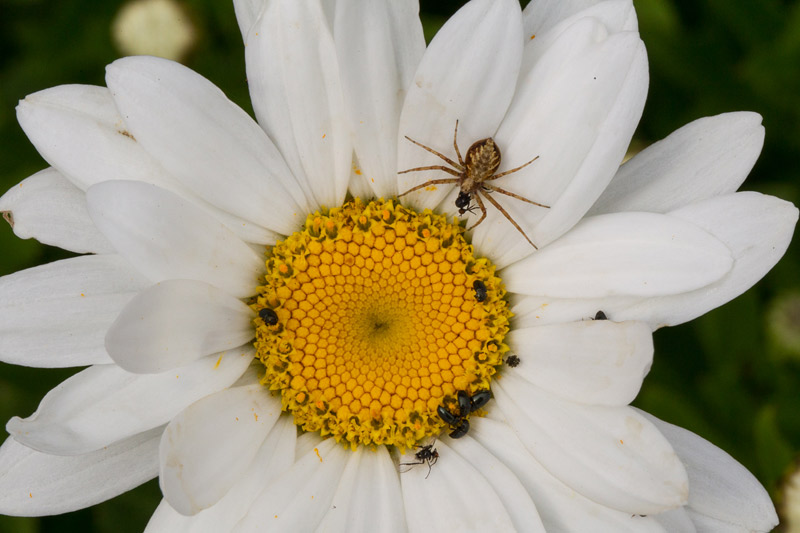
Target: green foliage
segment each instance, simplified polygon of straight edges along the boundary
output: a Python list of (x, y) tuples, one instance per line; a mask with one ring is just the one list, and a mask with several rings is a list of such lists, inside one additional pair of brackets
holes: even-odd
[[(800, 170), (800, 0), (634, 0), (650, 62), (650, 94), (636, 138), (645, 145), (700, 117), (740, 109), (761, 112), (768, 135), (762, 156), (744, 188), (776, 194), (797, 203)], [(767, 304), (785, 292), (798, 290), (800, 266), (799, 244), (795, 243), (780, 264), (756, 287), (733, 302), (689, 324), (657, 332), (655, 364), (636, 403), (653, 414), (701, 434), (733, 455), (755, 474), (774, 494), (779, 479), (800, 449), (800, 358), (787, 356), (777, 340), (767, 341)], [(123, 2), (0, 0), (0, 157), (0, 188), (3, 192), (31, 174), (47, 166), (21, 132), (13, 110), (18, 100), (35, 91), (65, 83), (103, 84), (104, 66), (119, 57), (110, 37), (110, 21)], [(199, 31), (199, 42), (184, 62), (217, 84), (233, 100), (250, 113), (242, 44), (231, 4), (214, 0), (191, 0), (184, 3)], [(0, 517), (0, 533), (62, 531), (100, 532), (141, 531), (160, 498), (157, 483), (153, 482), (100, 506), (58, 517), (24, 519)], [(32, 413), (42, 395), (73, 371), (47, 371), (0, 365), (0, 419)], [(0, 275), (64, 257), (63, 252), (16, 238), (4, 223), (0, 227)], [(422, 16), (428, 40), (463, 1), (422, 1)]]

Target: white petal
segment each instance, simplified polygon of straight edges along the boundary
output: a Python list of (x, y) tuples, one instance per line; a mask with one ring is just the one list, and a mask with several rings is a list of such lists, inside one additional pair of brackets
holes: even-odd
[(31, 176), (12, 188), (0, 198), (0, 211), (10, 223), (16, 235), (23, 239), (34, 238), (40, 242), (78, 253), (112, 253), (114, 249), (104, 236), (95, 228), (87, 209), (85, 194), (53, 168), (48, 168)]
[(520, 357), (521, 361), (518, 367), (507, 370), (548, 391), (569, 400), (592, 405), (627, 405), (635, 398), (652, 363), (653, 349), (652, 333), (648, 325), (641, 322), (627, 322), (619, 323), (597, 320), (570, 323), (512, 330), (506, 338), (507, 342)]
[(247, 37), (251, 28), (255, 23), (266, 4), (266, 0), (234, 0), (233, 3), (236, 16), (244, 42), (247, 43)]
[(297, 436), (296, 456), (300, 457), (304, 456), (320, 446), (322, 442), (326, 440), (317, 432), (304, 432)]
[[(458, 161), (453, 146), (454, 123), (458, 120), (462, 156), (472, 142), (494, 135), (511, 101), (520, 66), (522, 51), (522, 27), (520, 7), (516, 0), (474, 0), (463, 7), (439, 30), (423, 56), (407, 95), (400, 119), (398, 147), (398, 168), (403, 170), (423, 166), (446, 164), (441, 159), (401, 137), (407, 136)], [(439, 186), (436, 191), (422, 190), (404, 198), (405, 202), (419, 209), (436, 207), (453, 186)], [(424, 171), (398, 175), (398, 188), (401, 193), (428, 180), (453, 177), (441, 172)]]
[(417, 0), (405, 0), (389, 2), (376, 2), (372, 0), (339, 0), (336, 5), (334, 32), (347, 115), (360, 168), (377, 197), (388, 197), (397, 195), (397, 135), (399, 118), (406, 92), (425, 49), (425, 41), (418, 13), (419, 8)]
[(689, 221), (706, 230), (722, 241), (732, 252), (735, 262), (732, 270), (718, 282), (690, 293), (649, 300), (620, 313), (621, 316), (640, 316), (649, 321), (654, 328), (664, 325), (676, 325), (693, 319), (737, 297), (755, 284), (776, 264), (788, 248), (798, 217), (798, 209), (790, 203), (777, 198), (754, 192), (743, 192), (710, 199), (670, 212), (670, 216)]
[(64, 367), (108, 363), (112, 362), (104, 347), (105, 333), (118, 314), (134, 295), (149, 284), (118, 255), (76, 257), (39, 266), (0, 278), (0, 359), (7, 363), (38, 367)]
[(356, 531), (371, 531), (385, 533), (401, 533), (407, 531), (401, 502), (402, 496), (396, 467), (385, 446), (379, 446), (373, 451), (362, 446), (350, 453), (340, 481), (329, 510), (316, 529), (317, 532)]
[(184, 516), (173, 509), (164, 498), (148, 523), (145, 533), (217, 533), (231, 531), (237, 522), (245, 515), (251, 504), (261, 491), (274, 477), (287, 469), (293, 463), (297, 429), (290, 416), (284, 416), (279, 418), (258, 452), (249, 469), (217, 504), (192, 516)]
[(111, 179), (124, 180), (138, 180), (161, 185), (172, 182), (172, 178), (145, 151), (128, 129), (124, 119), (120, 114), (108, 89), (89, 85), (65, 85), (44, 90), (28, 96), (17, 106), (17, 118), (31, 141), (45, 159), (78, 187), (84, 190), (94, 184)]
[(499, 496), (479, 471), (442, 441), (437, 441), (436, 446), (440, 456), (430, 476), (426, 480), (427, 468), (414, 468), (400, 475), (407, 521), (409, 531), (413, 533), (431, 531), (514, 531), (514, 526)]
[(208, 394), (216, 392), (236, 381), (248, 367), (254, 356), (254, 349), (250, 346), (224, 353), (212, 355), (189, 365), (166, 373), (151, 375), (131, 374), (114, 365), (96, 365), (76, 374), (60, 384), (44, 397), (35, 413), (26, 419), (12, 418), (5, 427), (20, 442), (39, 451), (61, 455), (76, 455), (90, 452), (166, 423), (186, 406)]
[(628, 296), (614, 296), (603, 298), (559, 298), (536, 296), (514, 295), (512, 310), (516, 327), (521, 328), (532, 327), (591, 319), (601, 310), (605, 313), (608, 319), (618, 322), (625, 320), (633, 321), (640, 320), (647, 322), (646, 317), (628, 314), (623, 318), (619, 309), (653, 298), (644, 298)]
[[(184, 516), (173, 509), (165, 498), (163, 498), (152, 515), (145, 529), (145, 533), (197, 533), (207, 531), (214, 533), (221, 531), (225, 531), (222, 524), (218, 524), (213, 517), (205, 521), (198, 518), (206, 513), (202, 512), (191, 516)], [(221, 503), (217, 505), (225, 505)]]
[(616, 31), (637, 31), (636, 15), (630, 0), (611, 0), (607, 1), (591, 0), (532, 0), (523, 11), (523, 19), (526, 37), (533, 40), (532, 35), (537, 39), (541, 39), (551, 32), (556, 32), (565, 22), (570, 23), (578, 18), (589, 17), (614, 20), (610, 16), (616, 16), (617, 24), (613, 26)]
[(110, 180), (132, 180), (155, 184), (188, 198), (213, 215), (240, 236), (253, 242), (274, 243), (276, 234), (251, 222), (246, 221), (233, 214), (222, 211), (199, 198), (167, 173), (161, 165), (137, 142), (117, 108), (109, 90), (103, 87), (69, 85), (48, 89), (27, 97), (18, 108), (18, 118), (34, 144), (48, 161), (82, 191), (97, 183)]
[(660, 420), (646, 413), (642, 413), (656, 426), (669, 441), (685, 466), (689, 477), (690, 488), (688, 506), (692, 512), (735, 525), (743, 531), (769, 531), (778, 524), (778, 518), (773, 504), (768, 493), (758, 480), (745, 468), (724, 451), (702, 438), (687, 430)]
[(695, 528), (698, 533), (766, 533), (773, 529), (755, 531), (746, 529), (740, 526), (732, 524), (694, 512), (688, 507), (687, 513), (691, 519)]
[(261, 125), (275, 142), (305, 193), (312, 210), (324, 205), (330, 207), (340, 205), (344, 199), (350, 174), (352, 158), (352, 144), (346, 116), (334, 42), (319, 2), (297, 2), (293, 0), (275, 0), (268, 3), (264, 12), (249, 33), (245, 49), (248, 79), (254, 109)]
[(354, 155), (352, 165), (352, 170), (348, 184), (348, 193), (355, 198), (366, 199), (373, 198), (376, 194), (373, 188), (376, 184), (371, 181), (375, 178), (368, 178), (366, 173), (362, 169), (357, 157)]
[(79, 456), (59, 456), (40, 453), (21, 445), (12, 438), (8, 438), (0, 449), (0, 513), (17, 516), (40, 516), (64, 513), (91, 506), (119, 495), (155, 477), (158, 471), (157, 448), (162, 428), (157, 428), (91, 453)]
[(174, 176), (203, 199), (219, 208), (274, 231), (286, 234), (293, 232), (303, 223), (306, 205), (277, 149), (253, 120), (208, 80), (187, 68), (168, 60), (152, 57), (130, 57), (118, 60), (107, 67), (107, 82), (116, 103), (137, 141)]
[(588, 218), (582, 221), (570, 232), (537, 253), (504, 269), (503, 276), (510, 292), (565, 298), (597, 298), (618, 295), (653, 296), (684, 292), (708, 285), (718, 280), (730, 270), (733, 264), (731, 253), (724, 244), (698, 226), (671, 216), (646, 213), (618, 213)]
[(187, 280), (169, 280), (142, 291), (122, 311), (106, 335), (106, 347), (110, 355), (119, 366), (130, 372), (141, 373), (157, 373), (190, 363), (206, 355), (235, 348), (252, 339), (255, 333), (252, 322), (255, 316), (248, 306), (218, 289), (202, 282)]
[(232, 386), (237, 387), (253, 385), (257, 383), (260, 383), (263, 376), (263, 366), (259, 361), (254, 359), (250, 366)]
[(693, 319), (735, 298), (761, 279), (784, 254), (790, 241), (799, 213), (793, 205), (777, 198), (753, 192), (742, 192), (711, 199), (671, 212), (670, 216), (685, 219), (711, 232), (729, 247), (735, 260), (732, 270), (718, 281), (705, 287), (685, 293), (653, 298), (622, 296), (589, 299), (583, 298), (570, 299), (534, 296), (517, 298), (513, 309), (517, 328), (579, 320), (593, 317), (598, 310), (603, 310), (613, 321), (636, 320), (647, 321), (652, 329), (679, 324)]
[[(525, 28), (525, 43), (520, 78), (524, 80), (540, 60), (561, 37), (565, 31), (574, 31), (573, 25), (581, 19), (588, 19), (601, 25), (603, 30), (598, 33), (611, 35), (623, 32), (638, 32), (638, 22), (632, 0), (573, 0), (552, 2), (548, 0), (540, 1), (531, 1), (523, 12), (523, 20)], [(588, 30), (594, 26), (589, 24), (584, 26)]]
[(252, 244), (257, 248), (275, 244), (282, 238), (280, 234), (215, 207), (199, 198), (191, 194), (180, 194), (185, 198), (191, 198), (194, 203), (209, 213), (223, 224), (241, 239), (246, 242)]
[(474, 439), (468, 436), (457, 440), (447, 438), (447, 444), (468, 463), (474, 465), (501, 500), (514, 525), (515, 531), (544, 532), (544, 528), (533, 500), (515, 474), (495, 456)]
[(244, 297), (254, 294), (255, 281), (264, 268), (264, 263), (255, 252), (223, 225), (189, 202), (170, 192), (148, 184), (128, 181), (113, 181), (95, 185), (87, 191), (89, 211), (94, 222), (120, 253), (152, 281), (157, 282), (172, 278), (200, 280), (216, 286), (235, 296)]
[(630, 407), (587, 406), (570, 403), (544, 392), (512, 375), (506, 375), (493, 385), (493, 392), (499, 407), (508, 418), (513, 428), (525, 446), (549, 472), (576, 491), (603, 505), (633, 514), (652, 514), (683, 505), (688, 497), (688, 483), (685, 470), (669, 444), (653, 425)]
[(622, 165), (608, 187), (590, 211), (591, 215), (620, 211), (645, 211), (662, 213), (713, 197), (735, 192), (748, 175), (760, 153), (764, 140), (764, 128), (761, 124), (761, 115), (749, 112), (735, 112), (696, 120), (677, 130), (664, 139), (653, 144)]
[(602, 310), (614, 321), (639, 320), (648, 322), (652, 329), (679, 324), (693, 319), (731, 300), (749, 288), (767, 273), (787, 250), (798, 216), (798, 211), (793, 205), (780, 199), (753, 192), (742, 192), (711, 199), (671, 212), (669, 216), (685, 219), (709, 231), (727, 245), (735, 260), (732, 270), (717, 282), (693, 291), (653, 298), (622, 296), (589, 299), (581, 298), (569, 299), (545, 297), (517, 297), (513, 310), (517, 327), (525, 327), (578, 320), (593, 317), (597, 310)]
[(523, 53), (523, 61), (521, 69), (521, 76), (526, 76), (553, 44), (558, 41), (559, 37), (580, 19), (592, 19), (601, 24), (609, 35), (622, 32), (638, 32), (638, 22), (632, 0), (585, 0), (552, 2), (548, 1), (531, 1), (523, 12), (523, 19), (526, 41)]
[[(657, 514), (652, 516), (658, 523), (662, 525), (665, 531), (687, 533), (695, 533), (697, 530), (687, 507), (683, 507)], [(712, 530), (716, 533), (722, 533), (718, 530)]]
[[(614, 533), (630, 532), (635, 533), (661, 533), (665, 531), (650, 517), (641, 517), (607, 507), (590, 500), (566, 486), (541, 466), (522, 444), (507, 423), (485, 418), (473, 418), (469, 435), (482, 444), (515, 473), (537, 505), (538, 512), (547, 531)], [(498, 414), (499, 409), (494, 409), (489, 412)]]
[(160, 473), (159, 480), (162, 491), (172, 507), (181, 514), (192, 515), (215, 504), (243, 477), (251, 466), (265, 439), (280, 415), (280, 402), (270, 396), (269, 391), (263, 385), (257, 384), (246, 387), (239, 387), (221, 391), (197, 401), (172, 420), (165, 430), (159, 450), (160, 460)]
[[(517, 167), (539, 156), (532, 164), (492, 183), (523, 197), (552, 207), (545, 209), (494, 193), (496, 198), (537, 246), (544, 246), (570, 229), (589, 209), (614, 175), (624, 155), (642, 111), (648, 84), (645, 48), (636, 32), (624, 32), (608, 36), (605, 26), (592, 19), (581, 19), (564, 32), (519, 85), (516, 95), (495, 138), (503, 154), (502, 172)], [(496, 264), (505, 265), (531, 253), (532, 247), (495, 208), (491, 208), (487, 218), (475, 231), (473, 243), (481, 253), (493, 257)]]
[(262, 492), (254, 502), (250, 510), (233, 531), (240, 533), (246, 533), (265, 529), (278, 532), (313, 531), (331, 508), (332, 501), (350, 453), (331, 438), (324, 441), (299, 459), (291, 468), (280, 476)]
[(328, 28), (332, 33), (333, 29), (335, 16), (336, 5), (338, 0), (319, 0), (321, 6), (324, 13)]

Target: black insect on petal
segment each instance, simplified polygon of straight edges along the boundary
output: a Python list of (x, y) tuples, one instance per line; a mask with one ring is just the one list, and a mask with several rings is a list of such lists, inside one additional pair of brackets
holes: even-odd
[(399, 466), (413, 466), (427, 463), (429, 469), (427, 475), (424, 477), (427, 479), (431, 472), (431, 468), (438, 461), (439, 455), (438, 451), (434, 447), (434, 443), (415, 447), (420, 450), (414, 454), (417, 461), (408, 463), (400, 463)]

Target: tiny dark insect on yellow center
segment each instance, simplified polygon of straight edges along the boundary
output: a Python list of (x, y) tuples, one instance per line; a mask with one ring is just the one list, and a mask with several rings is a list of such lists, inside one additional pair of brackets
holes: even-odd
[(501, 173), (497, 173), (501, 160), (500, 149), (491, 137), (473, 142), (463, 159), (457, 141), (458, 120), (456, 121), (453, 144), (459, 162), (454, 161), (443, 154), (406, 136), (405, 138), (414, 144), (437, 156), (451, 166), (437, 165), (413, 168), (398, 172), (401, 174), (418, 171), (439, 170), (454, 176), (453, 178), (433, 179), (412, 188), (398, 195), (400, 197), (429, 186), (443, 184), (457, 184), (460, 191), (455, 204), (462, 216), (467, 211), (471, 212), (476, 208), (471, 205), (473, 198), (481, 211), (481, 215), (477, 222), (467, 229), (474, 229), (487, 217), (487, 211), (482, 199), (487, 201), (500, 211), (503, 216), (518, 230), (533, 247), (537, 248), (519, 225), (490, 193), (498, 193), (543, 208), (549, 208), (549, 206), (533, 201), (487, 182), (493, 181), (518, 171), (534, 162), (538, 156), (520, 166)]

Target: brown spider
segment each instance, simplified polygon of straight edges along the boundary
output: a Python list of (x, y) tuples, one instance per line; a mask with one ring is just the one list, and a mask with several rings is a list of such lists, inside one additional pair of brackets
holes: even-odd
[(473, 229), (487, 217), (487, 211), (481, 197), (482, 196), (500, 211), (503, 215), (525, 238), (534, 248), (538, 249), (517, 223), (508, 213), (489, 193), (496, 192), (544, 208), (550, 207), (530, 200), (509, 191), (487, 183), (520, 170), (535, 161), (539, 156), (516, 168), (500, 173), (496, 173), (501, 161), (501, 154), (499, 148), (491, 137), (474, 142), (467, 151), (466, 158), (462, 158), (457, 142), (458, 121), (456, 121), (454, 136), (454, 146), (458, 159), (457, 163), (441, 153), (406, 136), (407, 140), (437, 156), (448, 163), (451, 167), (440, 165), (418, 167), (402, 171), (397, 174), (429, 170), (440, 170), (451, 175), (455, 178), (434, 179), (412, 188), (398, 195), (398, 198), (415, 191), (432, 185), (447, 184), (458, 184), (460, 191), (455, 201), (460, 216), (467, 211), (471, 212), (476, 208), (470, 204), (473, 197), (482, 213), (478, 221), (467, 229)]

